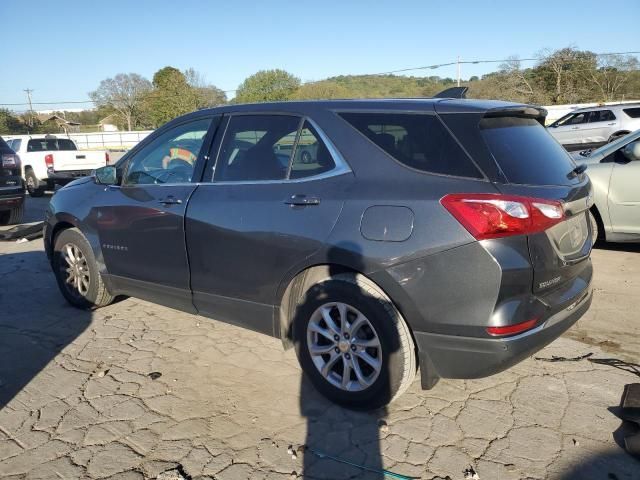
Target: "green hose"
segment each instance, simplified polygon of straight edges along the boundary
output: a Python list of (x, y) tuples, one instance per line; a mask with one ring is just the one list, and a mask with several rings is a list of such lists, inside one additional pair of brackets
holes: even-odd
[(367, 471), (384, 475), (385, 476), (401, 480), (413, 480), (419, 477), (413, 477), (407, 476), (382, 469), (378, 469), (365, 466), (354, 463), (331, 455), (320, 452), (312, 448), (307, 446), (306, 449), (307, 449), (320, 458), (326, 458)]

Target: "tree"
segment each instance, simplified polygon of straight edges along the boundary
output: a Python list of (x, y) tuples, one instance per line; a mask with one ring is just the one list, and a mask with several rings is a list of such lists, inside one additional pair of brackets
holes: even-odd
[(2, 108), (0, 111), (0, 134), (18, 134), (27, 132), (25, 124), (9, 110)]
[(585, 73), (596, 68), (596, 55), (588, 51), (580, 51), (572, 47), (567, 47), (555, 51), (543, 50), (538, 56), (542, 58), (533, 72), (536, 79), (548, 94), (553, 104), (577, 102), (589, 97), (589, 86), (585, 79)]
[(134, 73), (128, 74), (118, 74), (114, 77), (103, 80), (95, 91), (89, 93), (90, 97), (98, 107), (111, 107), (123, 120), (127, 126), (128, 130), (131, 130), (146, 94), (151, 90), (151, 83), (143, 77)]
[(586, 72), (588, 77), (597, 88), (600, 95), (600, 100), (605, 101), (611, 101), (617, 99), (624, 86), (631, 80), (633, 72), (637, 72), (639, 68), (639, 63), (636, 57), (628, 55), (610, 55), (602, 57), (598, 62), (598, 68)]
[(350, 93), (348, 89), (342, 85), (327, 81), (322, 81), (318, 82), (308, 83), (301, 86), (301, 87), (291, 94), (290, 99), (331, 99), (348, 98), (350, 97)]
[(189, 86), (193, 88), (196, 94), (196, 108), (207, 108), (225, 104), (227, 102), (227, 98), (225, 92), (213, 85), (208, 83), (202, 74), (191, 68), (184, 71), (184, 75)]
[(236, 95), (236, 102), (252, 102), (275, 101), (286, 100), (300, 87), (300, 79), (289, 73), (280, 69), (260, 71), (248, 77), (244, 81), (238, 88)]

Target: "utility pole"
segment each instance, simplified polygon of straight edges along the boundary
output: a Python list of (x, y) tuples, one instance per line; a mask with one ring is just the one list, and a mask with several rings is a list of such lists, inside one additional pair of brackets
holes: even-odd
[(457, 86), (460, 87), (460, 77), (461, 73), (460, 68), (460, 57), (458, 54), (457, 59)]
[(28, 88), (23, 90), (26, 92), (28, 98), (29, 108), (29, 127), (33, 128), (33, 116), (32, 99), (31, 95), (33, 91), (33, 90)]

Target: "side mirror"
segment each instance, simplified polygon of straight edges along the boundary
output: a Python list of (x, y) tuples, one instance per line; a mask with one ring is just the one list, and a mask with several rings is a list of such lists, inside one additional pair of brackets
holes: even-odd
[(95, 178), (97, 183), (105, 185), (114, 185), (117, 183), (116, 166), (105, 166), (95, 170)]
[(635, 141), (626, 145), (622, 150), (623, 155), (630, 161), (636, 161), (640, 160), (640, 141)]

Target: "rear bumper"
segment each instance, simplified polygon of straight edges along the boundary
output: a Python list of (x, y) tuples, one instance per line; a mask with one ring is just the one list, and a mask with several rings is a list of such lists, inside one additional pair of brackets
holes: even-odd
[(566, 307), (545, 319), (542, 324), (533, 329), (512, 337), (502, 338), (487, 338), (467, 337), (420, 332), (414, 332), (419, 352), (423, 388), (430, 388), (441, 378), (469, 379), (486, 377), (503, 371), (523, 360), (550, 343), (572, 326), (588, 309), (592, 300), (592, 291), (589, 285)]
[(10, 210), (14, 208), (18, 207), (24, 202), (25, 194), (23, 188), (14, 188), (8, 189), (4, 188), (0, 188), (0, 211)]
[(69, 170), (67, 171), (48, 171), (47, 174), (48, 181), (58, 184), (65, 184), (70, 182), (78, 178), (86, 177), (91, 175), (92, 170)]

